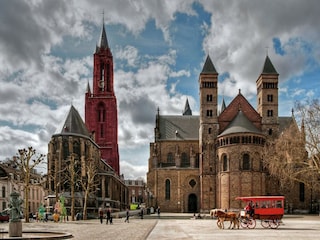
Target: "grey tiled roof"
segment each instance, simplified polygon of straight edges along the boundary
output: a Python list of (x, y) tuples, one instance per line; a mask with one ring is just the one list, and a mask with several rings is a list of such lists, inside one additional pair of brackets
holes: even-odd
[(199, 120), (199, 116), (183, 115), (185, 116), (166, 116), (160, 115), (159, 118), (159, 123), (160, 139), (158, 140), (198, 140), (199, 138), (199, 128), (200, 124)]
[(209, 55), (208, 54), (206, 61), (204, 65), (201, 73), (217, 73), (217, 72), (213, 64)]
[(251, 122), (249, 120), (243, 113), (241, 110), (240, 110), (236, 116), (227, 127), (219, 136), (223, 136), (228, 134), (239, 133), (254, 133), (261, 134), (261, 131), (255, 127), (255, 125)]
[(267, 56), (265, 60), (265, 62), (263, 67), (262, 74), (278, 74), (271, 61), (269, 57)]
[(294, 121), (293, 117), (280, 117), (278, 118), (279, 122), (279, 131), (280, 133), (284, 131), (285, 129), (285, 128), (289, 127), (290, 124), (294, 123)]
[(105, 49), (109, 48), (107, 37), (104, 24), (103, 24), (99, 40), (96, 48), (96, 53), (100, 48)]
[(55, 134), (73, 134), (82, 135), (88, 137), (90, 137), (89, 133), (80, 115), (76, 109), (72, 105), (62, 127), (59, 128)]
[(188, 99), (186, 101), (185, 107), (183, 113), (183, 115), (192, 115), (192, 111), (189, 104)]

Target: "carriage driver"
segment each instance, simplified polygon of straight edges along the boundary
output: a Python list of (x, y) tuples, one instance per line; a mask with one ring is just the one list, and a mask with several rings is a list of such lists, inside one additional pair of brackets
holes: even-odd
[(252, 217), (254, 213), (254, 209), (251, 202), (248, 202), (248, 203), (244, 209), (246, 212), (246, 214)]

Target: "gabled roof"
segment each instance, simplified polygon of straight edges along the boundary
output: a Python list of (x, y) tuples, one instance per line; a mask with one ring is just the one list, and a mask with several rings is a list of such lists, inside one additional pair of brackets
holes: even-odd
[(230, 123), (235, 118), (238, 113), (240, 109), (243, 113), (249, 120), (251, 122), (259, 129), (261, 129), (261, 117), (259, 114), (241, 93), (239, 90), (239, 93), (232, 101), (224, 110), (225, 111), (221, 112), (218, 118), (219, 123), (220, 133), (223, 132)]
[(167, 116), (159, 115), (159, 130), (160, 136), (159, 140), (198, 140), (199, 138), (199, 116), (192, 116), (188, 115), (182, 116)]
[(252, 133), (261, 134), (261, 131), (246, 117), (241, 110), (239, 110), (237, 115), (236, 116), (232, 121), (226, 128), (218, 137), (230, 134), (239, 133)]
[(58, 131), (54, 134), (73, 134), (82, 135), (86, 137), (90, 137), (90, 135), (80, 115), (73, 105), (72, 105), (67, 116), (61, 128), (56, 130)]
[(279, 132), (281, 133), (292, 124), (294, 124), (292, 123), (296, 124), (294, 117), (290, 116), (292, 117), (280, 117), (278, 118), (279, 122)]
[(217, 72), (213, 64), (209, 55), (208, 55), (202, 70), (201, 74), (207, 74), (214, 73), (216, 74)]
[(192, 115), (192, 113), (191, 109), (189, 105), (188, 99), (186, 99), (185, 107), (183, 113), (183, 115)]
[(271, 61), (269, 57), (267, 55), (265, 61), (262, 71), (261, 75), (262, 74), (278, 74)]

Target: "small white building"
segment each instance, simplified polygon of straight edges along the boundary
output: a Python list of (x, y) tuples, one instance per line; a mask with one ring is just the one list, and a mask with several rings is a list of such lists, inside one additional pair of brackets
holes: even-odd
[[(24, 183), (21, 177), (21, 172), (13, 165), (9, 161), (4, 163), (0, 163), (0, 191), (1, 189), (0, 198), (0, 211), (3, 211), (9, 207), (10, 199), (10, 194), (15, 191), (19, 193), (21, 198), (24, 199)], [(34, 171), (31, 175), (29, 197), (29, 212), (36, 212), (41, 204), (44, 205), (44, 201), (45, 191), (43, 184), (43, 177), (35, 172)]]

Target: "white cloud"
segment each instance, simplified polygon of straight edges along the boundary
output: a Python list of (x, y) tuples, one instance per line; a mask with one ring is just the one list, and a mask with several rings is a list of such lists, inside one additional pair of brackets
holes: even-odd
[(138, 49), (132, 46), (127, 46), (123, 49), (116, 49), (116, 54), (115, 54), (118, 59), (122, 60), (126, 60), (129, 67), (135, 67), (137, 64), (138, 59), (139, 61), (138, 50)]

